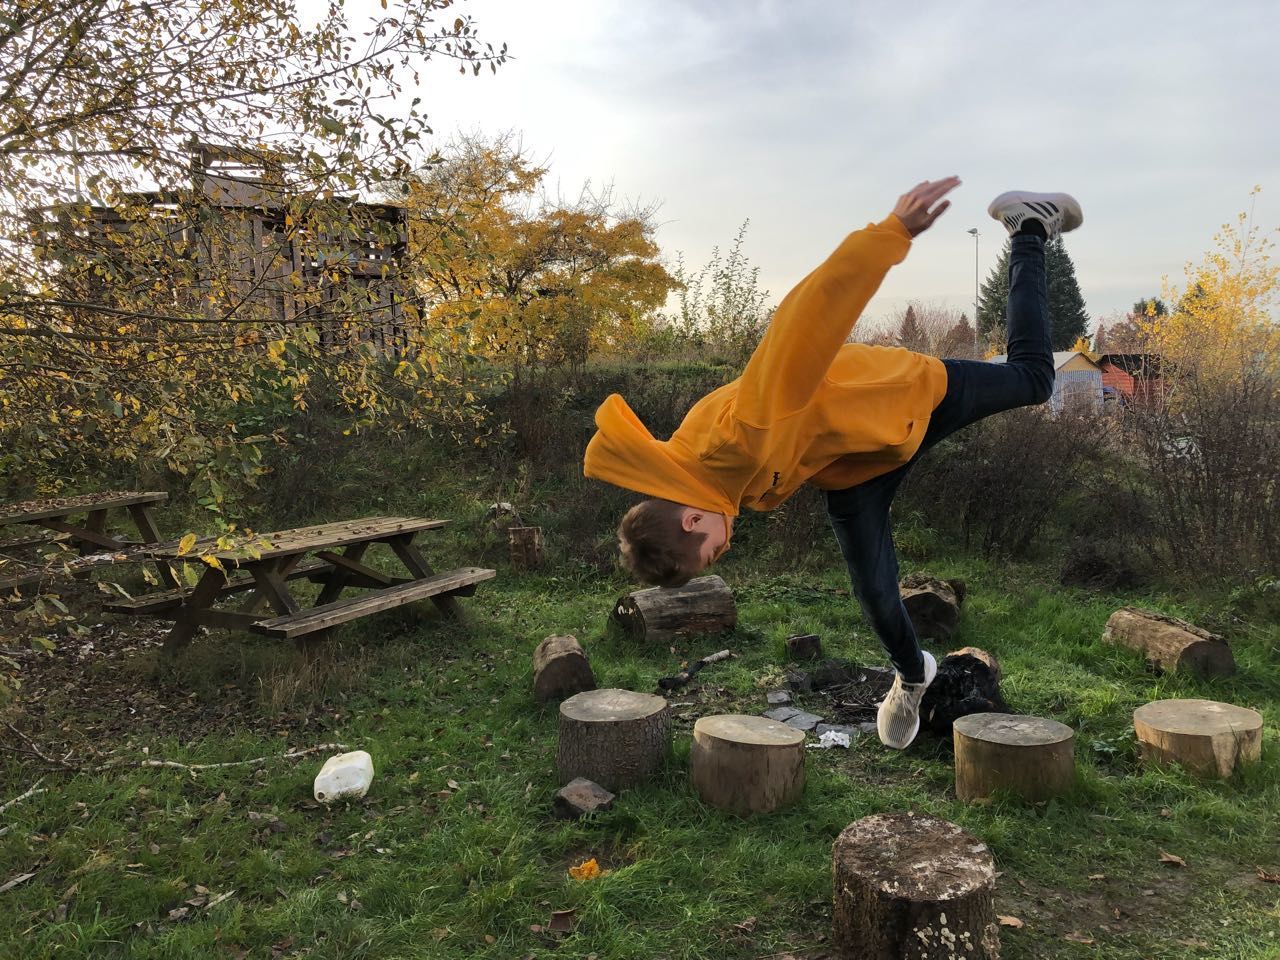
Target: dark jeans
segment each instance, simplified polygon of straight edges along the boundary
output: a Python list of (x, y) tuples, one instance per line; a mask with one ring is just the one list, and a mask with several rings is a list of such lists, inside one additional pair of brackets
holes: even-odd
[(945, 397), (934, 411), (921, 447), (907, 464), (849, 489), (826, 492), (828, 515), (850, 573), (854, 594), (897, 670), (907, 682), (922, 682), (924, 666), (919, 642), (899, 596), (899, 569), (890, 526), (890, 506), (896, 491), (915, 461), (938, 442), (969, 424), (1007, 409), (1047, 402), (1052, 393), (1055, 372), (1050, 337), (1043, 239), (1030, 235), (1013, 236), (1010, 263), (1010, 289), (1007, 312), (1008, 356), (1004, 365), (981, 361), (944, 360), (948, 377)]

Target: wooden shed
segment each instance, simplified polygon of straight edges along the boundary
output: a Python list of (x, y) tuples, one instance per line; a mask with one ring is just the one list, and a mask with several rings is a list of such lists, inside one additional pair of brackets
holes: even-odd
[(1164, 401), (1164, 383), (1159, 355), (1147, 353), (1109, 353), (1100, 355), (1097, 361), (1102, 373), (1104, 387), (1112, 390), (1123, 406), (1129, 406), (1160, 409)]

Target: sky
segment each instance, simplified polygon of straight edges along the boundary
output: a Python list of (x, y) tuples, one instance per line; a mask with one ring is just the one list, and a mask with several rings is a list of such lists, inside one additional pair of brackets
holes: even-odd
[(552, 187), (574, 197), (583, 183), (612, 184), (617, 196), (657, 207), (658, 239), (666, 258), (700, 266), (749, 219), (744, 250), (775, 303), (850, 232), (888, 214), (899, 195), (921, 180), (956, 174), (963, 180), (948, 211), (890, 274), (864, 315), (874, 325), (914, 300), (973, 312), (975, 262), (986, 279), (1006, 234), (985, 212), (990, 199), (1006, 189), (1064, 190), (1080, 199), (1086, 222), (1066, 239), (1090, 315), (1104, 318), (1122, 314), (1140, 297), (1161, 293), (1163, 276), (1179, 285), (1185, 263), (1202, 258), (1219, 227), (1252, 204), (1262, 226), (1280, 226), (1280, 59), (1274, 51), (1280, 8), (1275, 2), (932, 2), (818, 2), (814, 0), (466, 0), (458, 8), (474, 17), (483, 40), (507, 43), (513, 59), (494, 74), (463, 77), (441, 65), (423, 72), (422, 97), (441, 143), (460, 132), (517, 133), (533, 157), (550, 165)]

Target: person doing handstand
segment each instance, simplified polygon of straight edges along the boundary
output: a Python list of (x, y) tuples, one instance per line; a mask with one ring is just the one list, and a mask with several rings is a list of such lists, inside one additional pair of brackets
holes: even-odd
[(993, 200), (988, 212), (1011, 233), (1007, 363), (941, 359), (900, 348), (845, 343), (854, 325), (890, 268), (905, 258), (913, 241), (950, 207), (946, 197), (961, 181), (953, 177), (919, 184), (901, 196), (889, 217), (855, 232), (783, 299), (741, 376), (697, 401), (668, 440), (655, 439), (619, 394), (610, 395), (595, 413), (596, 431), (585, 452), (584, 474), (650, 497), (631, 508), (620, 522), (619, 537), (623, 564), (643, 583), (679, 587), (718, 559), (729, 547), (733, 521), (742, 508), (770, 511), (807, 482), (823, 491), (831, 524), (849, 571), (854, 593), (896, 670), (895, 682), (878, 709), (878, 736), (889, 747), (905, 749), (919, 732), (919, 703), (936, 673), (935, 657), (922, 650), (899, 596), (897, 559), (890, 526), (890, 504), (912, 464), (929, 448), (966, 425), (1007, 409), (1044, 403), (1052, 395), (1054, 378), (1045, 266), (1045, 242), (1082, 224), (1081, 206), (1069, 194), (1011, 191)]

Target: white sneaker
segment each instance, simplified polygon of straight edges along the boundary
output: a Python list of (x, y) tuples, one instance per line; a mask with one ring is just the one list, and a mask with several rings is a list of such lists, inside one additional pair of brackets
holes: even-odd
[(919, 708), (926, 689), (936, 676), (937, 666), (935, 658), (926, 651), (922, 651), (925, 669), (925, 680), (916, 684), (902, 682), (901, 675), (896, 675), (893, 685), (880, 706), (877, 715), (878, 736), (886, 746), (897, 749), (904, 749), (912, 743), (918, 732), (920, 725)]
[(998, 196), (990, 204), (988, 210), (990, 216), (1004, 224), (1011, 235), (1017, 232), (1025, 220), (1031, 218), (1038, 219), (1044, 225), (1049, 241), (1078, 227), (1084, 222), (1080, 205), (1071, 195), (1063, 193), (1038, 193), (1026, 191), (1009, 191)]

